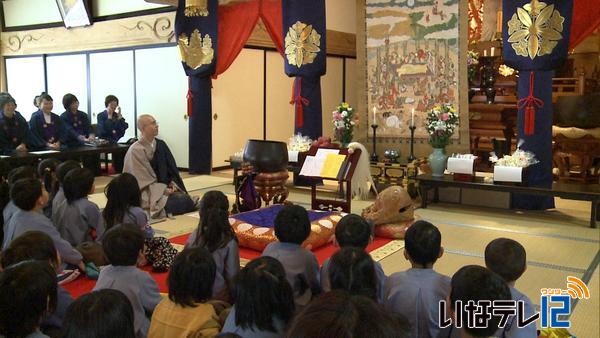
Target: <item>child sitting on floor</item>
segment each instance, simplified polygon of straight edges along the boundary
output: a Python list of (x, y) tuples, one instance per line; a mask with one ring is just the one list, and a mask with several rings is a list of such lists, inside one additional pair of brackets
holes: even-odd
[(149, 225), (148, 216), (144, 210), (140, 207), (141, 203), (141, 194), (137, 180), (134, 176), (128, 173), (123, 173), (112, 180), (106, 187), (104, 193), (107, 198), (107, 202), (102, 214), (107, 230), (119, 225), (127, 223), (133, 224), (140, 228), (144, 233), (145, 240), (144, 253), (144, 257), (152, 266), (154, 271), (168, 271), (174, 261), (177, 251), (165, 237), (155, 237), (154, 229)]
[(144, 242), (143, 232), (133, 225), (125, 224), (108, 231), (105, 235), (102, 244), (105, 253), (110, 263), (100, 271), (99, 278), (93, 290), (112, 289), (123, 292), (130, 301), (134, 312), (134, 324), (136, 335), (143, 337), (147, 335), (150, 322), (145, 313), (151, 313), (158, 303), (162, 300), (157, 283), (148, 273), (137, 268), (136, 264), (142, 253)]
[(14, 184), (18, 180), (26, 178), (32, 179), (36, 178), (36, 173), (31, 166), (22, 166), (11, 170), (8, 175), (7, 181), (9, 189), (9, 202), (3, 208), (3, 214), (4, 226), (8, 225), (11, 218), (19, 209), (14, 203), (14, 202), (10, 196), (10, 189)]
[(56, 168), (56, 180), (57, 178), (56, 187), (56, 191), (53, 198), (52, 203), (52, 210), (57, 210), (58, 206), (65, 200), (63, 184), (65, 176), (72, 170), (77, 168), (81, 168), (81, 164), (79, 162), (72, 160), (67, 160), (60, 164)]
[[(501, 316), (496, 314), (488, 313), (490, 316), (486, 322), (487, 325), (478, 325), (475, 327), (467, 325), (468, 314), (465, 309), (469, 301), (473, 301), (477, 303), (481, 301), (507, 301), (511, 299), (510, 290), (502, 278), (493, 272), (483, 267), (475, 265), (469, 265), (461, 268), (454, 274), (451, 280), (451, 289), (449, 294), (450, 308), (451, 312), (448, 317), (461, 321), (458, 323), (454, 323), (454, 330), (459, 330), (460, 337), (464, 338), (479, 337), (492, 337), (499, 329)], [(456, 308), (457, 301), (463, 303), (462, 308)], [(446, 337), (453, 337), (458, 336), (453, 331)], [(460, 315), (455, 312), (461, 311)], [(462, 327), (458, 329), (456, 327)]]
[(412, 328), (412, 337), (437, 337), (441, 332), (438, 324), (439, 320), (439, 302), (446, 299), (450, 285), (450, 278), (440, 274), (433, 270), (433, 264), (443, 255), (443, 248), (441, 244), (441, 234), (436, 226), (426, 221), (421, 220), (416, 222), (406, 230), (404, 255), (406, 259), (410, 261), (412, 267), (408, 270), (392, 274), (388, 279), (386, 286), (385, 305), (388, 310), (402, 315), (407, 318)]
[(76, 246), (86, 241), (101, 240), (105, 230), (104, 221), (101, 215), (99, 207), (94, 203), (88, 200), (87, 196), (94, 191), (94, 175), (88, 168), (77, 168), (72, 170), (65, 176), (63, 184), (64, 193), (66, 200), (59, 204), (54, 212), (52, 217), (53, 223), (60, 232), (62, 237), (74, 246)]
[(212, 254), (216, 264), (216, 276), (213, 287), (213, 297), (227, 302), (231, 302), (231, 292), (233, 280), (235, 276), (239, 271), (240, 265), (238, 241), (228, 219), (229, 202), (226, 196), (220, 191), (209, 191), (202, 198), (200, 204), (200, 220), (196, 231), (193, 232), (188, 239), (185, 246), (187, 248), (199, 246), (207, 249)]
[(48, 201), (48, 194), (38, 179), (21, 179), (13, 184), (10, 192), (11, 198), (19, 209), (11, 218), (9, 223), (5, 228), (4, 240), (2, 248), (6, 249), (14, 239), (26, 232), (35, 230), (43, 232), (51, 237), (58, 252), (62, 260), (67, 263), (78, 266), (81, 271), (85, 271), (81, 254), (71, 246), (71, 244), (62, 238), (56, 228), (49, 219), (42, 214), (41, 211)]
[(286, 273), (286, 277), (294, 292), (294, 297), (295, 303), (298, 308), (305, 306), (309, 303), (313, 296), (318, 294), (322, 291), (319, 282), (319, 266), (315, 255), (310, 251), (300, 245), (310, 236), (311, 225), (307, 211), (302, 206), (294, 205), (286, 205), (279, 212), (274, 221), (274, 232), (279, 241), (270, 243), (263, 251), (262, 256), (270, 256), (279, 260), (284, 266)]
[[(58, 271), (60, 264), (60, 259), (51, 238), (45, 233), (38, 231), (29, 231), (14, 239), (7, 249), (3, 251), (0, 259), (2, 270), (24, 261), (32, 260), (48, 262), (55, 271)], [(67, 291), (59, 285), (57, 288), (57, 304), (54, 313), (45, 313), (41, 323), (42, 332), (55, 331), (61, 328), (62, 324), (67, 308), (74, 300)]]
[[(335, 230), (335, 241), (341, 248), (354, 247), (365, 250), (372, 239), (372, 226), (367, 223), (365, 219), (358, 215), (350, 214), (343, 217), (338, 223)], [(377, 301), (383, 304), (384, 292), (384, 286), (387, 278), (380, 263), (374, 261), (374, 266), (377, 279)], [(328, 269), (329, 269), (330, 259), (326, 259), (322, 265), (320, 275), (323, 291), (331, 291)]]
[(328, 272), (331, 290), (343, 290), (348, 292), (352, 295), (361, 295), (377, 301), (377, 296), (378, 282), (373, 261), (370, 255), (360, 248), (354, 247), (345, 247), (338, 251), (331, 257), (328, 268)]
[[(530, 318), (534, 313), (534, 309), (531, 300), (526, 296), (515, 288), (515, 284), (525, 271), (527, 266), (526, 261), (526, 252), (523, 246), (516, 241), (506, 238), (499, 238), (490, 242), (485, 249), (485, 259), (486, 267), (497, 274), (504, 279), (510, 289), (512, 299), (516, 301), (524, 301), (525, 318)], [(517, 337), (527, 338), (532, 337), (537, 337), (536, 326), (534, 322), (522, 328), (517, 327), (514, 316), (512, 316), (499, 335), (506, 338)]]
[(0, 337), (19, 337), (38, 338), (49, 337), (39, 332), (41, 318), (46, 313), (52, 313), (56, 305), (56, 296), (57, 280), (55, 271), (47, 262), (33, 261), (26, 261), (9, 267), (0, 274)]
[(283, 337), (288, 323), (292, 318), (295, 310), (293, 292), (287, 280), (283, 265), (277, 260), (271, 257), (263, 256), (248, 263), (240, 272), (236, 278), (235, 287), (235, 304), (225, 322), (222, 332), (233, 333), (246, 338), (272, 338)]
[(133, 309), (129, 300), (121, 291), (108, 289), (96, 291), (81, 296), (69, 307), (66, 315), (62, 338), (80, 338), (84, 337), (105, 338), (135, 338)]
[(60, 161), (54, 158), (49, 158), (43, 160), (38, 164), (37, 171), (38, 176), (43, 183), (44, 187), (49, 193), (49, 201), (43, 210), (45, 216), (51, 219), (52, 215), (52, 202), (57, 190), (56, 168), (60, 163)]
[(213, 306), (206, 302), (212, 297), (212, 288), (216, 272), (216, 266), (210, 251), (200, 247), (184, 249), (176, 258), (169, 273), (168, 280), (169, 296), (158, 304), (152, 316), (148, 337), (212, 337), (220, 332), (221, 326), (217, 315)]

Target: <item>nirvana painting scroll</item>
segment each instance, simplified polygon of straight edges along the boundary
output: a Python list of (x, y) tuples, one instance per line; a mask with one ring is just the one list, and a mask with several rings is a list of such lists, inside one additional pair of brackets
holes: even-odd
[(428, 136), (424, 123), (428, 111), (436, 104), (448, 103), (458, 107), (458, 49), (459, 0), (366, 0), (368, 94), (369, 120), (379, 125), (378, 136), (406, 138), (410, 136), (409, 125), (414, 111), (415, 137), (424, 139)]

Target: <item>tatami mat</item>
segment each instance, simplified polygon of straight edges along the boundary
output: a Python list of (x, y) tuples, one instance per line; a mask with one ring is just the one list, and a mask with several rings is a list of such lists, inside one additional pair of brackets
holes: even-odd
[[(416, 217), (430, 221), (439, 227), (442, 234), (442, 243), (446, 252), (434, 267), (438, 272), (451, 276), (462, 266), (470, 264), (484, 265), (483, 254), (485, 246), (492, 240), (499, 237), (505, 237), (517, 240), (527, 249), (528, 269), (517, 283), (516, 287), (530, 298), (534, 304), (539, 304), (540, 288), (564, 288), (566, 284), (566, 277), (570, 275), (583, 278), (584, 274), (596, 269), (588, 284), (593, 299), (578, 301), (572, 316), (572, 333), (579, 337), (600, 337), (598, 318), (600, 306), (598, 295), (600, 294), (599, 273), (592, 263), (600, 248), (600, 232), (596, 229), (589, 229), (590, 203), (586, 202), (556, 199), (557, 210), (542, 212), (519, 212), (515, 211), (447, 204), (430, 204), (428, 209), (415, 209)], [(218, 190), (224, 192), (233, 204), (234, 198), (234, 189), (231, 183), (231, 171), (216, 172), (213, 176), (192, 176), (183, 178), (191, 194), (200, 196), (210, 190)], [(193, 231), (197, 227), (198, 218), (184, 215), (152, 225), (160, 236), (172, 237)], [(379, 259), (387, 275), (408, 269), (410, 265), (403, 255), (403, 241), (395, 241)], [(310, 189), (290, 187), (290, 201), (310, 208)], [(374, 201), (352, 201), (352, 212), (359, 213)], [(105, 203), (103, 194), (96, 194), (89, 197), (102, 208)]]

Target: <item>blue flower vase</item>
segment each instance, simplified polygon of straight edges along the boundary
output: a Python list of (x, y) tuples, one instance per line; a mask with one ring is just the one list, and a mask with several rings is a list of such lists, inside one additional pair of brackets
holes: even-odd
[(433, 148), (433, 153), (429, 155), (428, 159), (432, 170), (432, 177), (443, 177), (447, 162), (448, 157), (445, 153), (445, 148)]

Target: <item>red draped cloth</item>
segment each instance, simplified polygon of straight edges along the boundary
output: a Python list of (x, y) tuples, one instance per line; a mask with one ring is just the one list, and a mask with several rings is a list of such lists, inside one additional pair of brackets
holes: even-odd
[(573, 11), (569, 45), (569, 49), (573, 49), (587, 37), (600, 27), (600, 5), (598, 1), (586, 0), (575, 0), (573, 6)]
[(217, 63), (214, 78), (226, 71), (231, 65), (244, 47), (259, 19), (261, 18), (278, 51), (282, 53), (283, 49), (281, 0), (246, 0), (219, 6), (218, 17)]

